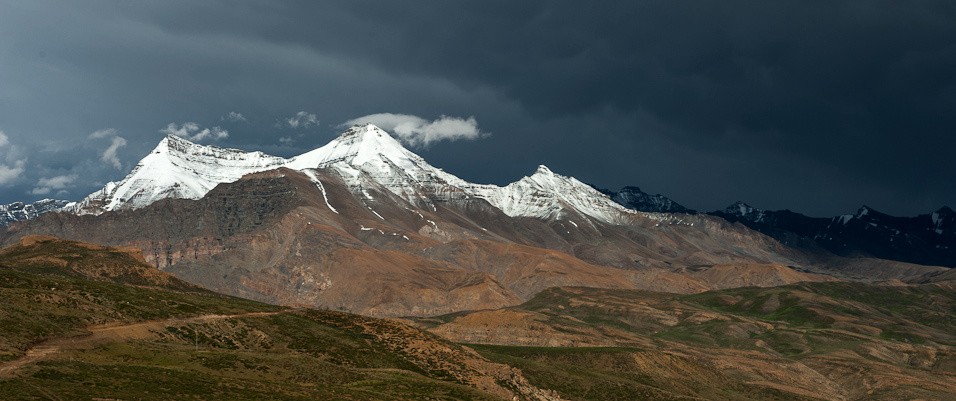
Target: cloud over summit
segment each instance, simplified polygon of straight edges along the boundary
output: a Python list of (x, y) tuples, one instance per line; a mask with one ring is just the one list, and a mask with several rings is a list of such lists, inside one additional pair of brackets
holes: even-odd
[(288, 126), (294, 129), (300, 128), (308, 128), (317, 125), (319, 122), (318, 117), (314, 114), (303, 111), (300, 111), (285, 120)]
[(185, 122), (181, 124), (170, 123), (164, 128), (159, 130), (162, 133), (177, 136), (193, 142), (199, 142), (207, 140), (216, 141), (229, 138), (229, 131), (218, 126), (210, 128), (203, 128), (198, 124), (194, 122)]
[(349, 120), (341, 125), (344, 126), (371, 123), (387, 131), (393, 132), (401, 141), (415, 147), (427, 147), (436, 142), (443, 141), (473, 140), (488, 135), (479, 130), (477, 121), (473, 116), (467, 118), (451, 117), (443, 115), (437, 119), (431, 121), (414, 115), (387, 113), (377, 113)]

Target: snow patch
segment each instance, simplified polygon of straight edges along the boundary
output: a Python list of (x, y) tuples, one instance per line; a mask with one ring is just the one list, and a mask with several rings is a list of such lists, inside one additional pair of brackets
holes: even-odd
[(334, 213), (339, 214), (337, 210), (331, 205), (328, 199), (327, 194), (322, 183), (318, 178), (314, 171), (308, 169), (303, 171), (317, 187), (322, 193), (325, 202), (329, 209)]
[(384, 221), (385, 220), (384, 217), (383, 217), (370, 207), (367, 205), (365, 206), (374, 214), (382, 220)]

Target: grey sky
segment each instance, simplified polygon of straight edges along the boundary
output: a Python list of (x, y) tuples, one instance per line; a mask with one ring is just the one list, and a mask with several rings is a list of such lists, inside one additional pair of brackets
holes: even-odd
[(956, 2), (861, 1), (687, 2), (663, 1), (585, 2), (504, 1), (336, 2), (221, 1), (61, 2), (0, 0), (0, 128), (9, 143), (0, 143), (0, 202), (54, 197), (77, 199), (122, 176), (161, 139), (165, 128), (181, 130), (194, 122), (203, 142), (289, 156), (327, 143), (347, 120), (378, 113), (413, 115), (431, 121), (444, 116), (475, 119), (482, 134), (469, 141), (435, 142), (417, 151), (432, 163), (468, 180), (504, 184), (534, 171), (538, 163), (606, 188), (636, 185), (701, 210), (720, 208), (738, 199), (763, 208), (787, 208), (815, 215), (831, 215), (854, 210), (863, 203), (890, 213), (913, 215), (956, 203)]

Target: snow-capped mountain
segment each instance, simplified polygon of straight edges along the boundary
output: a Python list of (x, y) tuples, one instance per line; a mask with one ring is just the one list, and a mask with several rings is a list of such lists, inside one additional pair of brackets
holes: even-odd
[(91, 194), (72, 207), (73, 211), (80, 214), (97, 214), (107, 211), (140, 208), (162, 199), (170, 198), (199, 199), (218, 184), (236, 181), (245, 174), (277, 168), (286, 163), (285, 159), (258, 152), (251, 152), (200, 145), (175, 136), (169, 135), (161, 140), (154, 150), (139, 162), (130, 173), (121, 181), (108, 183), (104, 188)]
[(218, 184), (232, 182), (247, 174), (284, 167), (296, 170), (327, 169), (340, 175), (354, 193), (367, 195), (366, 189), (374, 182), (413, 205), (434, 210), (436, 201), (475, 198), (484, 199), (509, 216), (557, 219), (570, 210), (606, 223), (621, 224), (633, 213), (591, 187), (573, 178), (556, 174), (543, 165), (534, 174), (504, 187), (493, 185), (470, 183), (429, 164), (386, 132), (371, 124), (352, 127), (326, 145), (301, 155), (289, 159), (253, 152), (199, 145), (174, 136), (168, 136), (121, 181), (111, 183), (77, 203), (71, 210), (81, 214), (97, 214), (107, 211), (140, 208), (159, 200), (168, 198), (199, 199)]
[(326, 145), (288, 160), (285, 167), (297, 170), (313, 168), (322, 168), (331, 169), (339, 173), (356, 193), (360, 193), (368, 186), (363, 180), (370, 180), (382, 185), (396, 195), (414, 205), (434, 209), (434, 201), (461, 197), (464, 193), (463, 188), (474, 185), (429, 164), (419, 156), (404, 147), (388, 133), (373, 125), (368, 124), (363, 126), (354, 126)]
[(471, 197), (484, 199), (510, 217), (533, 217), (547, 219), (562, 218), (564, 211), (573, 210), (604, 222), (613, 223), (622, 221), (622, 216), (630, 212), (587, 185), (573, 178), (555, 174), (545, 166), (540, 166), (534, 174), (503, 187), (493, 185), (470, 183), (431, 165), (418, 155), (408, 150), (386, 132), (371, 124), (353, 127), (327, 145), (291, 159), (286, 167), (298, 170), (309, 168), (326, 168), (338, 171), (357, 192), (363, 190), (362, 177), (373, 180), (413, 205), (434, 209), (434, 201), (446, 201)]
[(511, 217), (533, 217), (547, 219), (558, 219), (564, 217), (567, 211), (572, 210), (600, 221), (615, 224), (622, 224), (633, 212), (613, 201), (604, 194), (577, 179), (557, 174), (541, 164), (534, 173), (504, 187), (486, 185), (473, 187), (475, 194), (498, 208)]
[(16, 202), (5, 205), (0, 205), (0, 227), (6, 226), (14, 222), (33, 219), (44, 213), (61, 210), (71, 204), (65, 200), (44, 199), (32, 203)]
[(856, 213), (827, 218), (810, 217), (787, 210), (771, 211), (758, 209), (741, 202), (737, 202), (723, 210), (709, 213), (734, 222), (739, 222), (751, 228), (776, 238), (785, 244), (795, 245), (798, 239), (808, 240), (834, 253), (848, 256), (863, 255), (923, 264), (951, 266), (956, 267), (956, 215), (951, 208), (945, 207), (931, 213), (910, 217), (897, 217), (878, 212), (867, 206), (861, 207)]
[[(0, 210), (8, 216), (6, 220), (33, 218), (45, 211), (60, 210), (81, 214), (100, 214), (107, 211), (137, 209), (167, 198), (200, 199), (218, 185), (233, 182), (248, 174), (284, 167), (305, 172), (314, 178), (318, 172), (335, 175), (371, 210), (372, 193), (384, 189), (403, 201), (407, 207), (436, 212), (438, 203), (483, 200), (507, 216), (536, 218), (549, 221), (568, 220), (576, 226), (584, 219), (615, 225), (626, 225), (637, 220), (660, 217), (642, 212), (693, 212), (663, 196), (645, 194), (636, 187), (626, 187), (619, 192), (601, 191), (574, 178), (557, 174), (542, 165), (532, 174), (505, 186), (470, 183), (428, 163), (386, 132), (371, 124), (352, 127), (324, 146), (288, 159), (265, 154), (196, 144), (174, 136), (166, 136), (123, 180), (112, 182), (79, 202), (68, 204), (52, 202), (33, 207), (15, 206)], [(826, 218), (815, 218), (788, 211), (766, 211), (738, 202), (723, 210), (709, 213), (767, 234), (788, 245), (802, 247), (811, 244), (847, 256), (872, 256), (925, 264), (956, 265), (956, 217), (951, 209), (943, 208), (931, 214), (908, 218), (887, 216), (865, 207), (855, 214)]]
[(595, 188), (608, 196), (614, 201), (627, 208), (638, 211), (660, 213), (687, 213), (692, 214), (697, 212), (684, 206), (663, 195), (657, 194), (652, 195), (642, 191), (639, 187), (633, 186), (625, 186), (618, 192), (599, 188)]

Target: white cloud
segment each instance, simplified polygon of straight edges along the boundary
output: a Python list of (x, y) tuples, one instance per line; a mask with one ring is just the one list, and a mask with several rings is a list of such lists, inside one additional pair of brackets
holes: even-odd
[(320, 122), (315, 114), (308, 113), (304, 111), (300, 111), (296, 113), (296, 114), (286, 120), (288, 124), (291, 128), (307, 128), (316, 125)]
[(25, 160), (17, 160), (11, 165), (4, 164), (0, 164), (0, 185), (5, 185), (9, 184), (13, 182), (21, 176), (25, 170)]
[(379, 113), (365, 116), (350, 120), (341, 125), (345, 126), (370, 123), (387, 131), (391, 131), (402, 141), (412, 146), (426, 147), (435, 142), (441, 141), (474, 140), (488, 135), (478, 130), (476, 118), (472, 117), (464, 118), (444, 116), (432, 121), (414, 115), (385, 113)]
[(6, 161), (2, 161), (5, 159), (0, 159), (0, 185), (8, 185), (20, 178), (25, 171), (25, 159), (16, 160), (12, 160), (15, 156), (15, 151), (14, 146), (10, 144), (8, 136), (2, 131), (0, 131), (0, 149), (5, 148), (7, 149), (7, 153), (5, 157)]
[(290, 136), (284, 136), (286, 137), (281, 137), (279, 138), (279, 142), (285, 145), (291, 144), (295, 140)]
[(243, 114), (234, 111), (230, 111), (229, 113), (221, 117), (221, 121), (234, 122), (244, 122), (248, 120)]
[(38, 195), (45, 195), (55, 190), (61, 191), (72, 186), (77, 179), (77, 175), (62, 175), (58, 176), (40, 178), (36, 185), (36, 187), (31, 190), (31, 194)]
[(119, 148), (126, 146), (127, 142), (125, 138), (118, 136), (118, 131), (112, 127), (95, 131), (89, 135), (89, 138), (96, 139), (111, 138), (111, 144), (102, 152), (100, 159), (102, 162), (112, 166), (118, 170), (122, 169), (122, 164), (117, 155)]
[(89, 138), (94, 139), (99, 139), (111, 137), (116, 136), (118, 131), (113, 128), (105, 128), (107, 129), (102, 129), (95, 131), (89, 135)]
[(126, 146), (127, 142), (123, 137), (114, 136), (110, 145), (101, 155), (101, 161), (111, 165), (118, 170), (122, 169), (122, 165), (117, 155), (117, 152), (119, 148)]
[(159, 132), (169, 135), (173, 135), (184, 138), (190, 141), (196, 142), (208, 139), (215, 141), (228, 138), (229, 134), (228, 131), (217, 126), (212, 128), (201, 128), (196, 122), (185, 122), (180, 125), (174, 123), (170, 123)]

